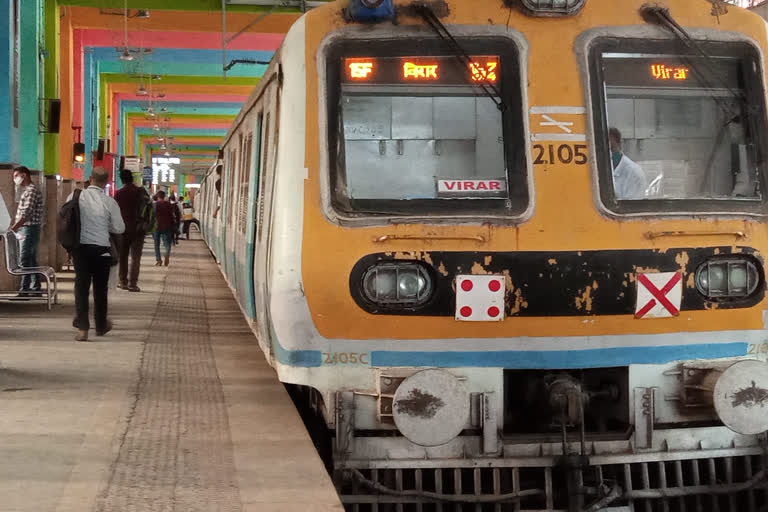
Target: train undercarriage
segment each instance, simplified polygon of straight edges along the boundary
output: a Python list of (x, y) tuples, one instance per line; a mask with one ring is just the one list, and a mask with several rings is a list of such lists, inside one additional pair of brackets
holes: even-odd
[[(759, 511), (768, 508), (768, 445), (765, 433), (741, 434), (729, 428), (727, 412), (721, 419), (713, 401), (713, 389), (734, 361), (701, 364), (691, 362), (670, 366), (664, 377), (677, 383), (678, 394), (669, 393), (669, 387), (629, 387), (628, 368), (558, 371), (504, 370), (503, 427), (491, 413), (493, 393), (469, 393), (469, 420), (458, 436), (439, 446), (418, 446), (399, 431), (385, 412), (398, 408), (396, 399), (379, 404), (379, 421), (393, 424), (390, 429), (357, 429), (354, 424), (356, 399), (353, 391), (335, 392), (331, 423), (326, 420), (328, 413), (321, 393), (307, 387), (294, 387), (294, 397), (316, 413), (308, 415), (313, 435), (332, 475), (347, 510), (356, 512), (413, 511), (642, 511)], [(731, 403), (739, 399), (752, 400), (745, 409), (751, 422), (763, 421), (759, 379), (750, 396), (731, 397)], [(405, 379), (391, 384), (398, 388)]]

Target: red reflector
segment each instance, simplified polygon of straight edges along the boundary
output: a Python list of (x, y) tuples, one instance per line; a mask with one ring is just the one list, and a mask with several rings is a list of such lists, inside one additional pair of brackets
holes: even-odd
[(463, 290), (468, 292), (468, 291), (472, 290), (473, 286), (473, 283), (469, 280), (464, 280), (463, 282), (462, 280), (461, 286)]
[[(496, 317), (498, 316), (500, 312), (499, 308), (495, 306), (492, 306), (488, 308), (487, 312), (488, 316), (492, 317)], [(495, 291), (499, 290), (498, 289), (498, 287), (497, 290), (493, 290)], [(493, 283), (496, 281), (492, 282)]]
[[(472, 315), (472, 308), (468, 306), (465, 306), (460, 309), (460, 314), (465, 317), (468, 317)], [(467, 282), (469, 281), (464, 281)]]
[[(499, 291), (501, 287), (501, 285), (499, 281), (495, 280), (491, 281), (490, 281), (488, 286), (489, 286), (490, 291), (495, 292)], [(491, 315), (494, 316), (496, 315)]]

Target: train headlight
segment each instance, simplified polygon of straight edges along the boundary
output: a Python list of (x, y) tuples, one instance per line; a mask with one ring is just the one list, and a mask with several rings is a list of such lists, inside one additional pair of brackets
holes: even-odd
[(757, 266), (751, 258), (739, 257), (710, 259), (696, 270), (696, 285), (699, 292), (709, 298), (742, 298), (750, 296), (757, 289), (761, 279)]
[(425, 303), (430, 297), (432, 293), (432, 281), (429, 274), (423, 266), (417, 263), (407, 262), (394, 262), (374, 265), (367, 270), (363, 277), (363, 293), (368, 300), (374, 303), (384, 305), (417, 305)]

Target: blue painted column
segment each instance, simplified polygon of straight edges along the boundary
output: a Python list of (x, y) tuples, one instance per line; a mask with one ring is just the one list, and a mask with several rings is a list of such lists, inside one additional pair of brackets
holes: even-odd
[(13, 7), (12, 0), (0, 0), (0, 70), (4, 70), (0, 75), (0, 164), (19, 163), (20, 158), (18, 145), (19, 133), (18, 127), (14, 126), (13, 112), (14, 94), (13, 86), (14, 82), (13, 72), (15, 68), (14, 61), (14, 24), (12, 11)]

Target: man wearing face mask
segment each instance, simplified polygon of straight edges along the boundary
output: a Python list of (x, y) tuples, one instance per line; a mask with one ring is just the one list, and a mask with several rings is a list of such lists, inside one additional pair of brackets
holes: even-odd
[(616, 199), (621, 200), (643, 199), (646, 195), (646, 190), (648, 186), (647, 177), (642, 168), (636, 163), (623, 154), (621, 147), (622, 136), (619, 130), (612, 126), (609, 130), (609, 143), (612, 161), (612, 169), (614, 188)]
[[(14, 182), (22, 191), (14, 222), (10, 229), (19, 235), (19, 248), (20, 266), (25, 267), (37, 267), (37, 250), (40, 239), (43, 208), (43, 199), (40, 190), (32, 181), (29, 169), (21, 165), (14, 170)], [(41, 287), (39, 275), (22, 275), (19, 297), (21, 297), (40, 294)]]

